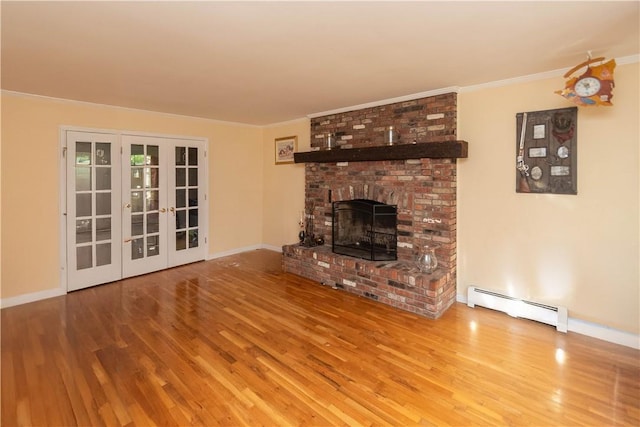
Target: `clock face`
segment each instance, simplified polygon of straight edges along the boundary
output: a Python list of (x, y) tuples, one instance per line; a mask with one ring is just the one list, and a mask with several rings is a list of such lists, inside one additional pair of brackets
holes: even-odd
[[(605, 59), (603, 58), (596, 59), (590, 59), (574, 68), (564, 75), (565, 80), (565, 88), (554, 92), (580, 106), (613, 106), (611, 100), (613, 96), (614, 79), (613, 76), (616, 64), (614, 58), (605, 63), (595, 66), (589, 64)], [(588, 64), (587, 69), (581, 76), (568, 78), (573, 73)]]
[(575, 84), (574, 90), (578, 96), (583, 97), (588, 97), (592, 96), (596, 94), (600, 91), (601, 85), (600, 81), (594, 77), (586, 77), (578, 80)]

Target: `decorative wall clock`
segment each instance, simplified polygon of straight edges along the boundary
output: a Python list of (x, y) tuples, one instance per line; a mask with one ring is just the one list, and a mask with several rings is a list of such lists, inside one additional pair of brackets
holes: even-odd
[[(613, 76), (616, 64), (614, 59), (608, 61), (599, 65), (593, 66), (591, 64), (602, 61), (606, 58), (602, 57), (591, 59), (590, 55), (588, 60), (574, 67), (565, 74), (563, 78), (568, 78), (565, 84), (565, 89), (554, 92), (581, 106), (613, 106), (611, 100), (613, 96), (614, 79)], [(570, 77), (571, 75), (586, 66), (587, 68), (582, 75), (575, 77)]]

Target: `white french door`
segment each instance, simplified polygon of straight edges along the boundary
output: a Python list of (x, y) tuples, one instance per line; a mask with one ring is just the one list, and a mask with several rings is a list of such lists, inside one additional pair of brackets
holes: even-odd
[(117, 280), (122, 277), (121, 265), (120, 202), (120, 146), (117, 136), (112, 134), (77, 132), (67, 131), (66, 161), (67, 203), (66, 209), (67, 289), (72, 290)]
[(168, 263), (167, 252), (167, 214), (168, 206), (167, 193), (167, 147), (154, 137), (132, 136), (124, 135), (123, 140), (122, 194), (123, 244), (123, 278), (167, 268)]
[(67, 289), (74, 290), (204, 259), (206, 255), (206, 232), (207, 220), (206, 197), (206, 141), (142, 135), (97, 133), (66, 131), (66, 203)]
[(206, 255), (206, 227), (208, 223), (207, 210), (206, 185), (207, 181), (206, 154), (204, 142), (185, 140), (174, 140), (168, 154), (169, 173), (168, 178), (168, 200), (169, 204), (168, 237), (169, 252), (168, 267), (172, 267), (204, 259)]
[(204, 210), (206, 196), (204, 191), (205, 177), (205, 155), (204, 144), (189, 140), (167, 139), (160, 141), (155, 137), (125, 135), (123, 139), (123, 177), (122, 184), (123, 206), (123, 276), (128, 277), (204, 259), (206, 253), (201, 237), (201, 217)]

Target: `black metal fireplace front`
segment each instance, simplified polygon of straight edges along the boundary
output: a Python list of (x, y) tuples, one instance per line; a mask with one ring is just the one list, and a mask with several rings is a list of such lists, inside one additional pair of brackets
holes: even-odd
[(333, 253), (371, 260), (397, 260), (397, 206), (366, 199), (355, 199), (353, 200), (333, 202), (332, 247)]

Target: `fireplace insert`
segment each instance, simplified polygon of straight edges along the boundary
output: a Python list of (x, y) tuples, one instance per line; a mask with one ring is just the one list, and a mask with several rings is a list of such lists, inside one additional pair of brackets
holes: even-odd
[(346, 201), (333, 202), (332, 245), (333, 253), (371, 260), (397, 260), (397, 206), (366, 199), (355, 199)]

